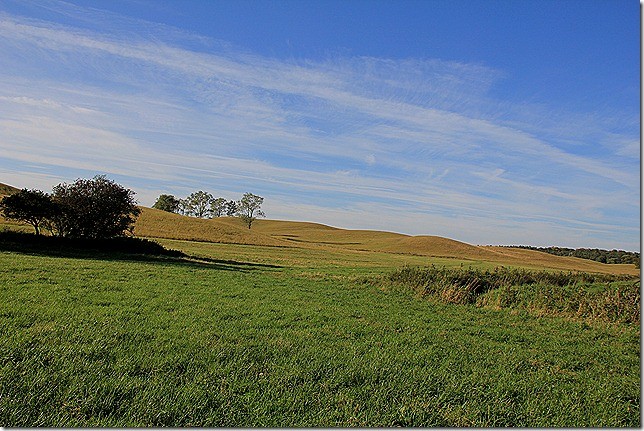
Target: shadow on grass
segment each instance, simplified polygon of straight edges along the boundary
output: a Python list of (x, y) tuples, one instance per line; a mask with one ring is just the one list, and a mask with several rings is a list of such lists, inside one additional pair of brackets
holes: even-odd
[(204, 257), (189, 255), (177, 250), (167, 249), (156, 242), (147, 239), (130, 237), (119, 237), (103, 239), (87, 239), (54, 237), (14, 231), (0, 231), (0, 251), (5, 251), (33, 255), (85, 259), (94, 259), (112, 261), (135, 261), (205, 268), (246, 272), (259, 269), (277, 269), (283, 267), (274, 265), (215, 259)]

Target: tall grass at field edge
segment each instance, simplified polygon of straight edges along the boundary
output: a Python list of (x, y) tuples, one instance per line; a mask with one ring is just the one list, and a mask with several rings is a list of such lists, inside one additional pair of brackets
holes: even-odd
[(493, 270), (449, 268), (432, 266), (427, 268), (405, 267), (384, 277), (385, 282), (413, 291), (418, 296), (446, 303), (467, 304), (498, 309), (507, 308), (522, 309), (538, 315), (556, 315), (617, 323), (639, 324), (641, 307), (640, 284), (639, 278), (623, 275), (594, 274), (579, 272), (563, 272), (533, 271), (514, 268), (498, 267)]

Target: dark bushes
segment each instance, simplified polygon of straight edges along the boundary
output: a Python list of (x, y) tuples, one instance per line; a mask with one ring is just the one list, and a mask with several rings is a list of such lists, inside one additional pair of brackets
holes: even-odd
[(132, 232), (134, 223), (140, 212), (134, 199), (134, 192), (102, 176), (96, 176), (92, 179), (78, 179), (72, 184), (62, 183), (54, 187), (51, 195), (38, 190), (30, 190), (24, 189), (0, 200), (0, 211), (6, 218), (31, 223), (36, 234), (40, 234), (41, 226), (48, 230), (52, 235), (70, 238), (82, 238), (101, 239), (120, 236)]
[(40, 235), (40, 226), (44, 223), (56, 213), (56, 208), (48, 194), (38, 190), (31, 190), (24, 189), (7, 196), (0, 200), (0, 212), (6, 218), (12, 220), (24, 221), (30, 223), (34, 228), (36, 235)]
[(134, 192), (108, 179), (104, 176), (96, 176), (92, 179), (78, 179), (72, 184), (61, 183), (53, 188), (52, 200), (58, 210), (50, 220), (50, 229), (58, 236), (74, 238), (84, 238), (101, 239), (119, 236), (132, 231), (133, 225), (140, 212), (134, 199)]
[(0, 231), (0, 250), (8, 251), (29, 252), (84, 252), (89, 251), (110, 254), (117, 253), (177, 257), (184, 257), (183, 252), (167, 249), (158, 243), (147, 239), (123, 236), (119, 237), (94, 239), (84, 238), (74, 238), (34, 235), (29, 233), (9, 231)]

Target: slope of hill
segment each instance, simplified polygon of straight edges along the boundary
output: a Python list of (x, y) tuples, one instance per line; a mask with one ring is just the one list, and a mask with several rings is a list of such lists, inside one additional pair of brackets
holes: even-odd
[(365, 230), (351, 230), (335, 228), (323, 225), (311, 223), (288, 222), (272, 220), (260, 220), (255, 228), (262, 233), (287, 240), (297, 244), (312, 244), (332, 246), (355, 250), (372, 251), (440, 257), (454, 257), (486, 260), (497, 255), (485, 249), (454, 240), (435, 236), (411, 236), (397, 233)]
[(499, 246), (485, 246), (481, 248), (494, 252), (499, 255), (499, 259), (503, 259), (507, 261), (528, 262), (533, 266), (547, 268), (566, 270), (573, 270), (589, 272), (599, 272), (617, 274), (624, 274), (639, 275), (641, 271), (631, 264), (605, 264), (582, 258), (558, 256), (544, 252), (524, 249), (516, 249)]
[[(365, 230), (348, 230), (315, 223), (274, 220), (257, 220), (250, 231), (237, 218), (225, 217), (208, 220), (183, 216), (141, 206), (142, 212), (135, 225), (134, 232), (136, 236), (234, 244), (285, 247), (326, 249), (353, 251), (366, 251), (483, 261), (505, 264), (565, 270), (639, 275), (639, 270), (630, 264), (605, 264), (581, 258), (558, 256), (535, 250), (492, 246), (477, 246), (446, 238), (434, 236), (411, 236), (397, 233)], [(18, 188), (0, 182), (0, 197), (17, 192)], [(9, 223), (0, 217), (0, 223)], [(10, 223), (20, 227), (23, 223)]]
[(228, 217), (206, 220), (183, 216), (147, 208), (142, 208), (142, 213), (135, 227), (135, 234), (141, 236), (240, 244), (338, 250), (345, 250), (349, 252), (366, 251), (484, 261), (502, 264), (554, 269), (609, 273), (640, 274), (633, 265), (608, 265), (580, 258), (556, 256), (543, 252), (531, 250), (489, 246), (477, 246), (446, 238), (434, 236), (411, 236), (397, 233), (365, 230), (351, 230), (336, 228), (316, 223), (273, 220), (257, 220), (250, 231), (237, 219)]
[(477, 246), (446, 238), (435, 236), (411, 236), (402, 234), (376, 231), (339, 229), (312, 223), (289, 222), (270, 220), (260, 220), (255, 228), (263, 233), (285, 239), (302, 246), (314, 244), (354, 250), (362, 250), (435, 257), (442, 257), (493, 262), (501, 264), (510, 264), (543, 268), (594, 272), (640, 274), (633, 265), (608, 265), (579, 258), (557, 256), (538, 251), (487, 246)]
[(0, 196), (4, 196), (12, 194), (18, 192), (19, 190), (18, 188), (2, 183), (0, 183)]
[(134, 234), (138, 236), (210, 242), (270, 246), (286, 246), (291, 245), (283, 241), (264, 235), (254, 230), (250, 230), (245, 227), (236, 219), (219, 218), (210, 220), (184, 216), (159, 210), (144, 207), (140, 207), (142, 211), (135, 225)]

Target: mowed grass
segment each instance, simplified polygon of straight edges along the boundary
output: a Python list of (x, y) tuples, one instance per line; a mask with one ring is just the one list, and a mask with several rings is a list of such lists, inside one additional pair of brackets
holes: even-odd
[(486, 269), (491, 269), (498, 265), (490, 262), (443, 257), (433, 257), (370, 251), (316, 248), (258, 246), (235, 244), (222, 244), (194, 241), (174, 240), (155, 238), (154, 240), (161, 244), (166, 248), (180, 250), (186, 254), (200, 258), (226, 260), (237, 260), (278, 266), (290, 269), (307, 276), (319, 276), (344, 275), (367, 276), (387, 273), (405, 266), (424, 266), (432, 264), (455, 268), (468, 267)]
[[(599, 324), (460, 305), (434, 303), (364, 280), (405, 264), (447, 263), (458, 268), (463, 261), (400, 255), (214, 244), (165, 241), (164, 245), (206, 258), (201, 261), (137, 258), (121, 255), (71, 258), (52, 255), (0, 252), (0, 426), (292, 426), (547, 426), (640, 427), (639, 326), (622, 324)], [(485, 269), (489, 263), (466, 261)]]

